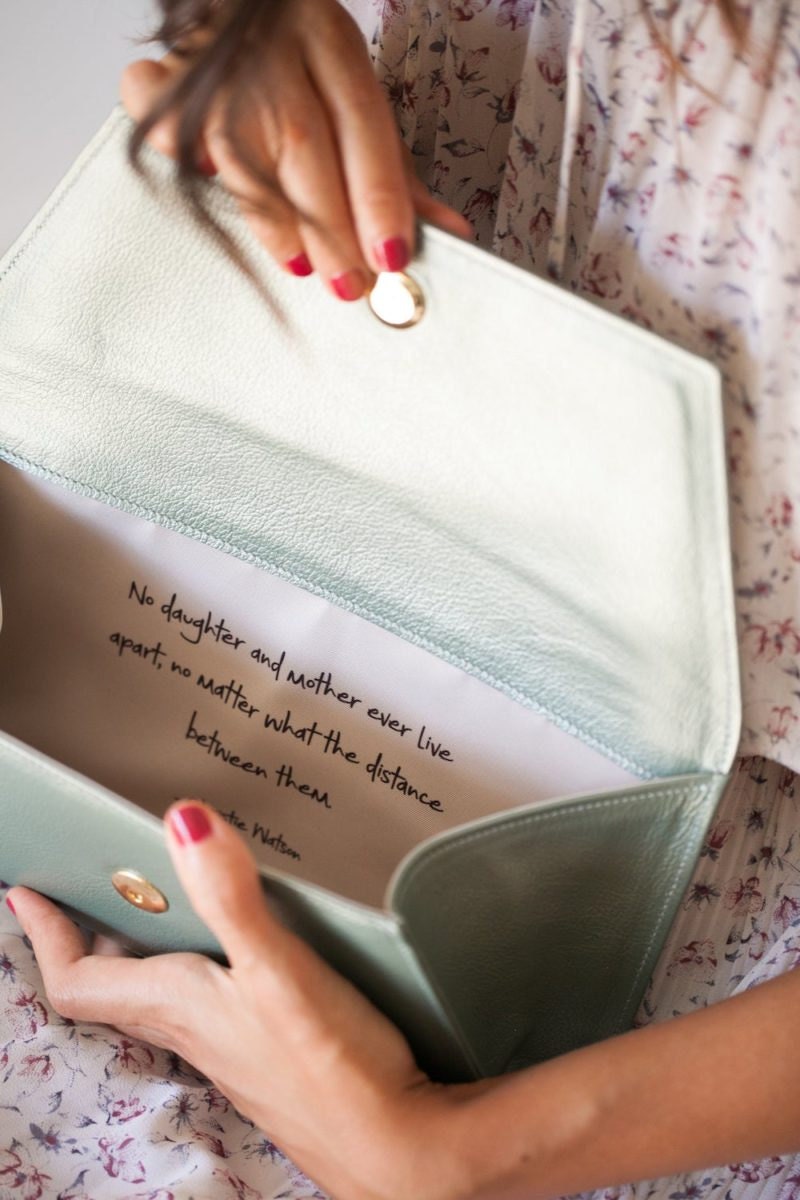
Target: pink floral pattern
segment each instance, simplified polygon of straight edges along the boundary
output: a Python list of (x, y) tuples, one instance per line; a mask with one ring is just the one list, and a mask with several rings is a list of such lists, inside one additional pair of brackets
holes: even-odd
[(325, 1200), (324, 1195), (206, 1080), (179, 1058), (101, 1025), (75, 1023), (56, 1014), (49, 1005), (31, 947), (4, 903), (5, 885), (0, 882), (0, 1200)]
[[(800, 423), (793, 408), (800, 389), (800, 2), (765, 0), (749, 5), (752, 50), (736, 56), (714, 4), (701, 0), (649, 6), (663, 43), (659, 44), (638, 0), (344, 0), (361, 26), (421, 178), (440, 197), (471, 218), (481, 245), (717, 363), (724, 381), (744, 706), (741, 753), (766, 755), (800, 772)], [(683, 68), (676, 76), (662, 47), (669, 46)]]

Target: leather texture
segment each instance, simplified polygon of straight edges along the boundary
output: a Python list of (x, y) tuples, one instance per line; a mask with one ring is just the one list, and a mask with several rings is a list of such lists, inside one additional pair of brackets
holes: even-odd
[[(117, 108), (0, 267), (0, 452), (8, 461), (248, 560), (375, 622), (505, 691), (649, 782), (610, 796), (565, 800), (480, 821), (424, 844), (401, 865), (382, 913), (264, 868), (265, 889), (289, 922), (369, 993), (406, 1031), (422, 1063), (442, 1079), (507, 1071), (617, 1031), (631, 1019), (736, 751), (740, 720), (719, 380), (712, 366), (470, 245), (426, 226), (413, 270), (428, 304), (421, 324), (404, 331), (383, 326), (365, 306), (336, 305), (315, 281), (297, 281), (270, 265), (218, 184), (208, 184), (213, 211), (257, 267), (271, 306), (192, 222), (174, 191), (170, 164), (148, 150), (152, 191), (125, 164), (128, 118)], [(11, 738), (2, 738), (2, 877), (44, 889), (94, 926), (114, 930), (142, 951), (191, 947), (219, 952), (180, 897), (154, 818)], [(110, 871), (124, 864), (169, 887), (171, 910), (156, 918), (128, 907), (108, 885)]]

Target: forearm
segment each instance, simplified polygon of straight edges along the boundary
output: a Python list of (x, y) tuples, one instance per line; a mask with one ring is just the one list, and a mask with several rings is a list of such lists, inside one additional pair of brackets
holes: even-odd
[(759, 1157), (800, 1150), (800, 972), (789, 974), (716, 1006), (594, 1045), (491, 1084), (464, 1089), (449, 1116), (443, 1141), (457, 1183), (453, 1196), (467, 1185), (469, 1195), (497, 1200), (533, 1200)]

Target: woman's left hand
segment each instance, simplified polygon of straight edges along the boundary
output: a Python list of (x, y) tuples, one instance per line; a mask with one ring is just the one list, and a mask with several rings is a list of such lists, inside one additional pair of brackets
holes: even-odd
[(90, 953), (78, 928), (49, 900), (22, 886), (10, 892), (14, 911), (33, 945), (51, 1004), (65, 1017), (111, 1024), (123, 1032), (177, 1052), (205, 1075), (323, 1188), (348, 1200), (387, 1200), (391, 1196), (442, 1197), (453, 1194), (449, 1183), (439, 1190), (449, 1172), (429, 1169), (424, 1148), (446, 1144), (437, 1132), (460, 1089), (436, 1086), (420, 1071), (403, 1036), (369, 1001), (272, 915), (265, 902), (254, 861), (242, 838), (211, 809), (192, 800), (172, 806), (165, 822), (170, 853), (183, 886), (196, 912), (218, 938), (231, 964), (226, 968), (199, 954), (179, 953), (146, 958), (112, 957)]

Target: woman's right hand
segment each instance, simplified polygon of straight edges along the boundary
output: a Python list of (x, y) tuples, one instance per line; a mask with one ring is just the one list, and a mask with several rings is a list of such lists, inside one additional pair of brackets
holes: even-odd
[[(337, 0), (286, 0), (266, 44), (257, 49), (258, 66), (244, 96), (237, 96), (236, 138), (263, 170), (273, 175), (283, 195), (264, 187), (242, 164), (226, 131), (226, 113), (232, 93), (217, 94), (211, 102), (196, 160), (206, 174), (216, 173), (237, 199), (254, 233), (281, 266), (299, 276), (315, 270), (341, 300), (356, 300), (366, 292), (376, 271), (403, 269), (413, 254), (416, 216), (465, 238), (473, 235), (468, 220), (431, 196), (414, 174), (411, 156), (401, 140), (389, 103), (375, 76), (361, 31)], [(169, 53), (159, 61), (139, 60), (126, 68), (121, 81), (122, 102), (133, 119), (141, 120), (192, 63), (193, 57)], [(176, 155), (178, 113), (173, 110), (149, 132), (148, 139), (161, 153)]]

